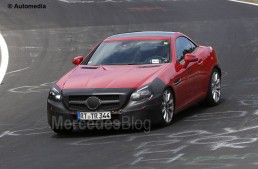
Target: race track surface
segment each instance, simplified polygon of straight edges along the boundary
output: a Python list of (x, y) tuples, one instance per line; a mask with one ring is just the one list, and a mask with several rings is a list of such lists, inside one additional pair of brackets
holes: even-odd
[[(168, 169), (172, 168), (195, 169), (227, 169), (258, 168), (258, 28), (258, 7), (224, 0), (89, 0), (0, 0), (0, 30), (7, 44), (9, 51), (9, 63), (7, 73), (0, 87), (0, 169), (45, 169), (49, 168), (64, 169), (76, 168), (95, 169)], [(205, 107), (198, 104), (176, 115), (173, 125), (163, 128), (156, 128), (147, 134), (142, 131), (79, 131), (67, 136), (57, 135), (49, 129), (46, 117), (46, 101), (49, 89), (52, 84), (73, 67), (71, 61), (74, 56), (86, 54), (99, 41), (112, 34), (136, 31), (151, 31), (153, 30), (183, 32), (200, 44), (213, 46), (217, 52), (223, 72), (222, 87), (222, 100), (220, 105), (210, 108)], [(46, 5), (46, 9), (9, 9), (8, 4), (41, 4)]]

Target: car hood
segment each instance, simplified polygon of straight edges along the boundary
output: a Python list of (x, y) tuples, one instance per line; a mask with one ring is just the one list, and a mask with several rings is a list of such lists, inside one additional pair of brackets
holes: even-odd
[(58, 83), (61, 89), (69, 89), (92, 88), (138, 88), (144, 85), (152, 82), (169, 64), (162, 64), (158, 65), (134, 65), (112, 66), (95, 66), (81, 65), (77, 67), (72, 71), (62, 78)]

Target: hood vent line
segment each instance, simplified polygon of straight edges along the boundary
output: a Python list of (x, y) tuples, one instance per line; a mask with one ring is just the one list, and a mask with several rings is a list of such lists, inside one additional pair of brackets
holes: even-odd
[(81, 67), (81, 69), (98, 69), (100, 67)]
[(160, 67), (160, 65), (149, 65), (147, 66), (140, 66), (137, 68), (149, 68), (156, 67)]

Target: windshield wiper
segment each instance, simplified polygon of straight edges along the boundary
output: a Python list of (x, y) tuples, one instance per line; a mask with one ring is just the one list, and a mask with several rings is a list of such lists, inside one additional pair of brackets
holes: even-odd
[(127, 65), (140, 65), (140, 63), (127, 63), (129, 64), (124, 64)]

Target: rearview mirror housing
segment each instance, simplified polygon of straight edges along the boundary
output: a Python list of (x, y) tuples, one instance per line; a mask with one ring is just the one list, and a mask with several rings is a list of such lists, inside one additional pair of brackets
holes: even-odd
[(78, 64), (82, 63), (83, 59), (83, 56), (78, 56), (74, 58), (72, 62), (74, 65), (80, 65)]
[(184, 64), (184, 68), (186, 68), (187, 67), (189, 63), (198, 61), (198, 59), (194, 54), (188, 53), (186, 55), (185, 53), (184, 59), (185, 63)]
[(189, 63), (191, 62), (195, 62), (199, 60), (198, 59), (194, 54), (188, 53), (186, 54), (185, 55), (184, 60)]

